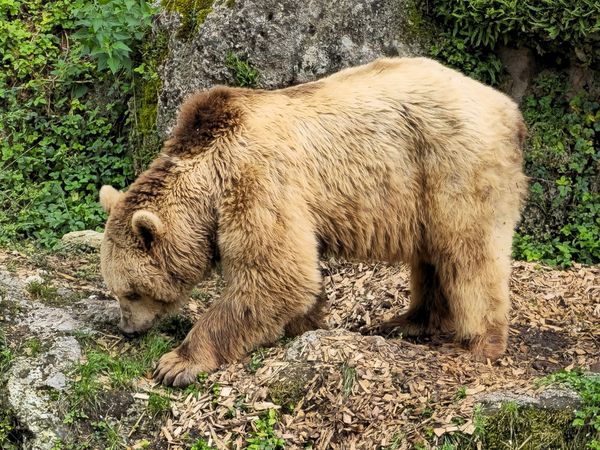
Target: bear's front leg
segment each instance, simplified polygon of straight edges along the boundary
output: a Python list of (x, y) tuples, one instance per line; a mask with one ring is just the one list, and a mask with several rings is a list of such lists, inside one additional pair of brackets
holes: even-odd
[[(222, 364), (236, 361), (258, 346), (273, 342), (283, 335), (284, 327), (293, 319), (314, 309), (318, 297), (311, 286), (297, 284), (302, 280), (289, 278), (281, 279), (280, 273), (277, 279), (281, 284), (278, 288), (272, 287), (261, 293), (252, 291), (251, 286), (265, 286), (266, 280), (247, 280), (244, 284), (248, 287), (242, 291), (227, 289), (222, 298), (215, 302), (193, 328), (179, 347), (163, 356), (160, 360), (154, 374), (156, 381), (179, 387), (193, 383), (200, 372), (209, 372), (215, 370)], [(276, 275), (269, 271), (269, 279)]]
[(222, 295), (199, 320), (179, 347), (161, 358), (154, 374), (156, 380), (168, 385), (183, 386), (194, 381), (199, 372), (215, 370), (222, 364), (236, 361), (258, 346), (274, 342), (284, 333), (284, 329), (300, 331), (294, 325), (297, 320), (321, 309), (317, 305), (321, 284), (321, 276), (318, 264), (317, 242), (311, 227), (306, 222), (306, 216), (298, 216), (299, 207), (283, 211), (278, 220), (273, 220), (265, 213), (251, 221), (252, 226), (239, 230), (240, 215), (236, 216), (235, 224), (222, 222), (220, 240), (221, 262), (226, 285)]

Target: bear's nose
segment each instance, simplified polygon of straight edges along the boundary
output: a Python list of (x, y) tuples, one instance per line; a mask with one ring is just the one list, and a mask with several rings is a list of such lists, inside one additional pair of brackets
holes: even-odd
[(128, 325), (122, 318), (120, 321), (118, 326), (122, 333), (123, 333), (129, 336), (135, 335), (138, 332), (134, 328)]

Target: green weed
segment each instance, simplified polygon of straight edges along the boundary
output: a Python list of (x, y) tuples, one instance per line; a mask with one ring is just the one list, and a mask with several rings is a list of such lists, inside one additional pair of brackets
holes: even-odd
[(44, 346), (39, 338), (31, 338), (24, 343), (23, 347), (26, 354), (30, 356), (34, 357), (38, 355), (44, 350)]
[(250, 360), (246, 367), (250, 373), (254, 373), (264, 365), (264, 360), (267, 354), (267, 349), (263, 348), (259, 348), (252, 353)]
[[(152, 367), (159, 357), (171, 348), (172, 340), (156, 333), (149, 333), (137, 340), (136, 348), (127, 353), (114, 356), (103, 350), (97, 349), (88, 350), (86, 354), (86, 360), (75, 368), (74, 372), (76, 380), (73, 384), (70, 400), (73, 406), (95, 404), (99, 393), (107, 387), (118, 388), (127, 388), (133, 380), (151, 371)], [(106, 380), (108, 386), (103, 385), (99, 380)]]
[(276, 437), (274, 427), (277, 422), (277, 415), (275, 410), (267, 410), (269, 411), (256, 421), (253, 425), (253, 430), (249, 432), (246, 441), (247, 444), (246, 449), (251, 450), (281, 450), (285, 448), (285, 443), (283, 439)]
[(212, 450), (216, 447), (209, 445), (206, 441), (202, 439), (198, 439), (198, 440), (194, 442), (190, 448), (190, 450)]
[(107, 421), (97, 421), (90, 423), (94, 430), (94, 435), (99, 442), (102, 442), (104, 449), (109, 450), (115, 450), (120, 449), (124, 447), (122, 438), (117, 430), (114, 425), (113, 425)]
[(346, 364), (342, 364), (342, 372), (343, 388), (342, 386), (344, 397), (346, 397), (350, 395), (357, 378), (356, 369)]
[(14, 355), (12, 351), (9, 347), (3, 330), (0, 328), (0, 380), (3, 374), (7, 372), (14, 358)]
[(52, 285), (49, 280), (44, 280), (42, 281), (33, 281), (27, 284), (26, 289), (33, 299), (42, 301), (51, 304), (57, 300), (58, 296), (58, 291), (56, 287)]
[(156, 393), (150, 393), (148, 401), (148, 410), (150, 414), (154, 417), (165, 414), (170, 412), (171, 407), (171, 403), (170, 398)]
[(225, 63), (225, 67), (229, 69), (234, 81), (234, 86), (245, 87), (255, 87), (258, 81), (259, 73), (255, 68), (253, 68), (249, 62), (241, 58), (232, 52), (229, 52), (226, 56)]
[(466, 387), (462, 386), (463, 387), (460, 387), (454, 395), (454, 401), (459, 401), (466, 398), (467, 396)]

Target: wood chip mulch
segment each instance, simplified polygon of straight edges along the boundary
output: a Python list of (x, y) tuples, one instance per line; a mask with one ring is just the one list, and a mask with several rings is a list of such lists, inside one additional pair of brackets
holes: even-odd
[[(286, 344), (280, 343), (262, 353), (262, 367), (255, 371), (250, 369), (249, 360), (227, 366), (207, 378), (204, 393), (171, 393), (173, 414), (162, 427), (161, 434), (167, 448), (185, 449), (190, 437), (203, 438), (217, 448), (242, 448), (245, 438), (256, 430), (256, 422), (269, 408), (278, 410), (277, 435), (285, 440), (287, 449), (304, 448), (308, 442), (316, 449), (372, 449), (387, 446), (394, 442), (397, 449), (411, 449), (414, 443), (432, 439), (431, 431), (438, 437), (456, 430), (470, 435), (474, 429), (472, 418), (477, 400), (487, 393), (500, 390), (531, 392), (535, 390), (535, 380), (557, 370), (578, 368), (597, 371), (600, 364), (600, 267), (576, 265), (565, 271), (549, 269), (532, 263), (515, 262), (511, 286), (513, 303), (509, 349), (497, 363), (477, 363), (467, 352), (452, 342), (449, 335), (416, 340), (367, 335), (372, 326), (391, 318), (407, 307), (409, 302), (409, 273), (405, 266), (377, 264), (355, 264), (330, 261), (323, 265), (329, 309), (328, 322), (330, 330), (311, 332)], [(274, 402), (274, 392), (280, 392), (283, 385), (294, 402), (286, 408)], [(186, 313), (198, 316), (207, 304), (193, 301)], [(205, 297), (217, 296), (216, 280), (205, 283)]]

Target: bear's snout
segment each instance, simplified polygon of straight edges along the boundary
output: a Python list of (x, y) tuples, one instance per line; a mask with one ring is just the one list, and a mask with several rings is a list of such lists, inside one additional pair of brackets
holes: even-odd
[(125, 335), (131, 335), (144, 332), (151, 328), (154, 322), (156, 316), (146, 315), (138, 318), (128, 306), (121, 304), (121, 318), (118, 327)]
[(134, 326), (129, 323), (122, 318), (119, 323), (118, 326), (122, 333), (126, 335), (131, 336), (142, 333), (146, 331), (152, 327), (152, 322), (145, 323), (140, 326)]

